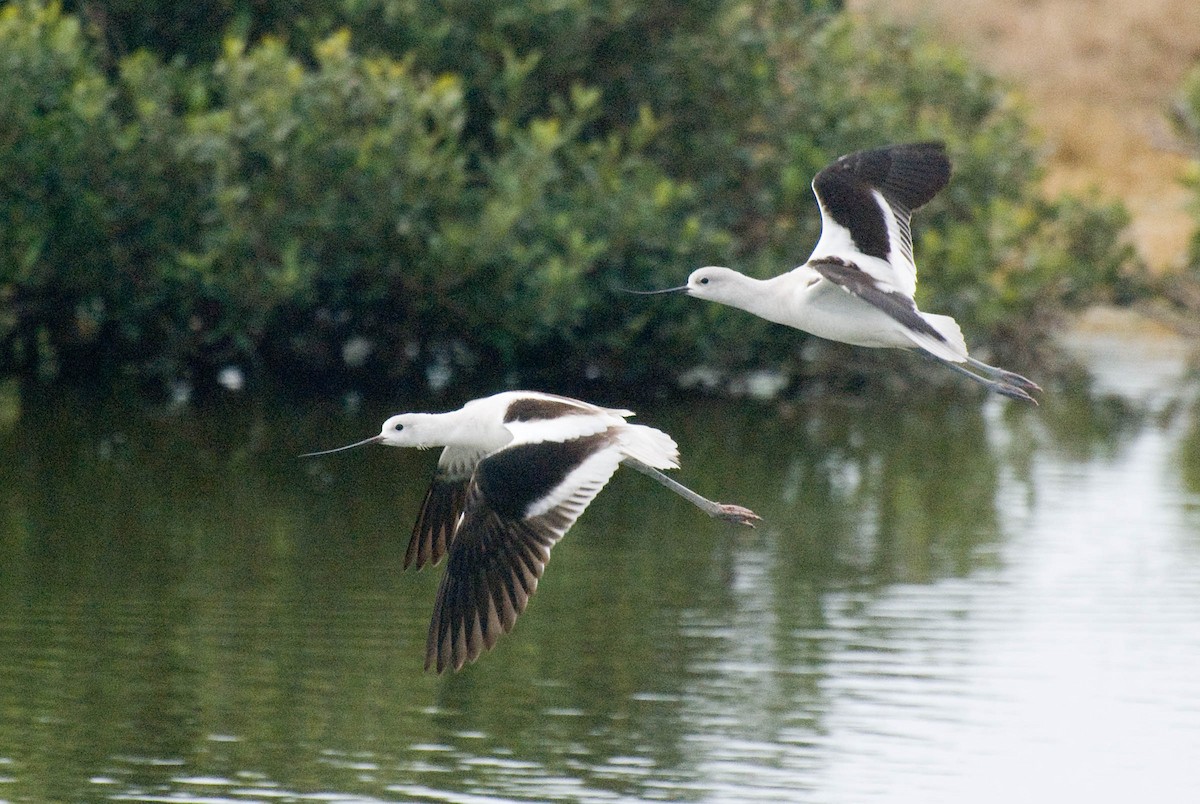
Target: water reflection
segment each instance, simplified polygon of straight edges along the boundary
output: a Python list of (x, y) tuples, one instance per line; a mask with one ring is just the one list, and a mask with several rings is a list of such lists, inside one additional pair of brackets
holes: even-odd
[(68, 400), (23, 406), (0, 437), (0, 797), (15, 800), (474, 800), (1079, 800), (1114, 800), (1150, 771), (1164, 801), (1200, 780), (1171, 747), (1200, 737), (1200, 642), (1194, 624), (1200, 605), (1200, 403), (1178, 360), (1149, 387), (1081, 383), (1047, 396), (1043, 409), (935, 400), (823, 402), (796, 408), (711, 403), (642, 413), (675, 436), (685, 451), (682, 479), (707, 496), (749, 505), (767, 520), (754, 533), (717, 525), (636, 473), (619, 473), (555, 552), (545, 580), (515, 632), (466, 672), (440, 679), (419, 672), (437, 574), (401, 572), (402, 549), (435, 456), (380, 448), (303, 463), (293, 455), (373, 433), (383, 410), (347, 418), (329, 410), (247, 406), (164, 415)]

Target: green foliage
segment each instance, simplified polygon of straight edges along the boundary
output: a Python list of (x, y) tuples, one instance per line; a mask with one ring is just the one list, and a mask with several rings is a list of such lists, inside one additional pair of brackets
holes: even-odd
[(0, 296), (6, 303), (0, 332), (25, 332), (22, 348), (29, 360), (37, 361), (51, 340), (60, 349), (70, 349), (72, 329), (89, 330), (92, 310), (79, 302), (104, 281), (105, 200), (97, 191), (94, 177), (111, 163), (114, 122), (109, 114), (113, 92), (93, 59), (76, 19), (61, 16), (55, 8), (28, 12), (14, 5), (0, 9), (0, 149), (0, 204), (6, 223), (0, 229)]
[(173, 155), (189, 179), (199, 232), (171, 255), (171, 270), (187, 296), (205, 305), (191, 315), (206, 337), (233, 351), (222, 360), (245, 360), (267, 341), (290, 336), (285, 332), (271, 333), (281, 313), (327, 305), (337, 310), (358, 308), (379, 316), (380, 297), (393, 297), (397, 337), (409, 337), (436, 297), (441, 276), (426, 251), (446, 222), (468, 214), (464, 158), (456, 146), (462, 121), (462, 87), (451, 75), (434, 80), (412, 75), (401, 62), (352, 55), (345, 34), (324, 41), (316, 50), (316, 68), (307, 69), (270, 38), (251, 50), (231, 39), (204, 83), (208, 96), (179, 119)]
[(160, 0), (151, 4), (139, 0), (63, 0), (62, 8), (83, 20), (106, 67), (115, 69), (119, 60), (140, 50), (152, 51), (168, 62), (180, 61), (194, 65), (207, 64), (221, 57), (226, 37), (254, 41), (267, 36), (295, 39), (310, 52), (317, 41), (337, 26), (328, 4), (311, 0)]
[[(391, 312), (403, 323), (417, 318), (437, 275), (425, 252), (445, 220), (464, 215), (465, 160), (458, 148), (462, 91), (457, 79), (413, 77), (400, 62), (350, 55), (346, 36), (333, 37), (316, 50), (317, 68), (304, 68), (273, 39), (249, 50), (233, 39), (205, 75), (165, 67), (144, 51), (122, 61), (119, 79), (111, 86), (78, 62), (86, 56), (74, 21), (51, 8), (28, 12), (26, 41), (63, 41), (62, 90), (49, 94), (76, 147), (66, 160), (59, 145), (40, 136), (39, 126), (49, 125), (31, 102), (16, 116), (12, 140), (44, 147), (12, 161), (11, 191), (57, 182), (61, 164), (78, 172), (67, 185), (47, 188), (43, 194), (63, 210), (9, 201), (32, 219), (29, 227), (12, 229), (4, 245), (4, 281), (19, 311), (11, 335), (27, 350), (29, 328), (44, 328), (55, 351), (91, 346), (86, 356), (138, 361), (139, 370), (168, 378), (186, 375), (191, 362), (253, 361), (268, 340), (275, 318), (288, 308), (312, 309), (320, 302), (349, 308), (385, 294), (410, 302)], [(43, 63), (11, 59), (32, 77), (45, 72)], [(9, 6), (3, 19), (14, 26), (22, 21), (17, 7)]]
[(764, 366), (799, 375), (799, 333), (785, 333), (742, 313), (683, 299), (641, 299), (618, 289), (678, 285), (692, 267), (726, 263), (761, 276), (781, 272), (805, 259), (820, 227), (809, 185), (814, 172), (839, 153), (889, 141), (944, 138), (955, 160), (955, 179), (916, 221), (925, 305), (958, 316), (974, 337), (1034, 337), (1039, 314), (1113, 290), (1133, 262), (1119, 238), (1124, 212), (1075, 199), (1038, 200), (1036, 154), (1019, 108), (995, 80), (918, 34), (836, 14), (835, 4), (734, 0), (625, 2), (584, 0), (423, 3), (406, 0), (343, 0), (334, 4), (218, 4), (224, 31), (214, 32), (171, 4), (137, 15), (133, 4), (84, 5), (86, 24), (56, 7), (15, 1), (0, 9), (0, 141), (11, 156), (0, 163), (0, 203), (12, 224), (0, 230), (0, 359), (7, 371), (89, 374), (122, 368), (149, 382), (202, 381), (232, 362), (290, 384), (417, 385), (448, 379), (474, 391), (513, 382), (568, 390), (591, 381), (649, 390), (673, 386), (681, 373), (701, 364), (731, 375)]

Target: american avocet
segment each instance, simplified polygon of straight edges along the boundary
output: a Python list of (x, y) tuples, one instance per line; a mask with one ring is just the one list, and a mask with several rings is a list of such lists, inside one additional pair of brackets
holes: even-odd
[(1037, 404), (1029, 392), (1042, 390), (1035, 383), (1016, 373), (985, 364), (969, 356), (959, 325), (950, 316), (922, 313), (915, 304), (916, 273), (910, 227), (911, 213), (932, 199), (949, 181), (950, 163), (942, 143), (916, 143), (860, 151), (841, 157), (820, 171), (811, 183), (821, 212), (822, 232), (809, 261), (785, 274), (766, 280), (754, 279), (724, 267), (703, 267), (691, 273), (685, 286), (656, 291), (631, 291), (644, 294), (679, 292), (743, 309), (760, 317), (826, 338), (864, 347), (918, 349), (1001, 395)]
[(458, 410), (440, 414), (408, 413), (391, 416), (378, 435), (346, 446), (300, 456), (323, 455), (368, 444), (423, 448), (444, 447), (420, 509), (403, 564), (420, 568), (449, 556), (438, 590), (426, 646), (425, 669), (459, 669), (494, 645), (499, 636), (510, 631), (536, 588), (552, 549), (622, 464), (644, 472), (715, 518), (751, 526), (760, 517), (744, 507), (712, 502), (663, 474), (660, 470), (678, 468), (678, 448), (670, 436), (654, 428), (624, 421), (632, 411), (599, 407), (574, 399), (536, 392), (510, 391), (469, 402)]

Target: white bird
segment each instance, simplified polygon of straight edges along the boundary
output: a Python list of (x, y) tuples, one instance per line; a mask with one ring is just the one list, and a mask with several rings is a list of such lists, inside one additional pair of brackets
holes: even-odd
[(760, 517), (744, 507), (712, 502), (664, 475), (660, 470), (678, 468), (678, 448), (669, 435), (654, 428), (625, 421), (633, 411), (599, 407), (576, 399), (529, 391), (509, 391), (469, 402), (459, 410), (443, 413), (404, 413), (390, 417), (376, 436), (340, 448), (311, 453), (300, 457), (323, 455), (368, 444), (421, 448), (444, 447), (420, 509), (406, 553), (404, 567), (434, 564), (449, 555), (438, 590), (426, 646), (425, 669), (456, 670), (493, 647), (500, 634), (510, 632), (541, 578), (551, 550), (623, 463), (650, 476), (715, 518), (751, 526)]
[(952, 317), (921, 312), (915, 304), (916, 275), (910, 226), (911, 213), (932, 199), (949, 182), (950, 164), (943, 143), (917, 143), (883, 147), (844, 155), (817, 173), (812, 185), (821, 213), (822, 233), (808, 262), (787, 273), (761, 281), (724, 267), (703, 267), (691, 273), (685, 286), (655, 291), (630, 291), (645, 294), (680, 292), (742, 309), (768, 320), (793, 327), (827, 339), (864, 347), (919, 349), (953, 369), (1005, 396), (1037, 404), (1029, 392), (1042, 390), (1022, 375), (985, 364), (969, 356), (959, 325)]

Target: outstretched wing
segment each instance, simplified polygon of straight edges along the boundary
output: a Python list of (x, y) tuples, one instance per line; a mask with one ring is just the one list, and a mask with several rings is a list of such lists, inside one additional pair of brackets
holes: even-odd
[(836, 256), (857, 263), (882, 285), (889, 286), (910, 296), (915, 292), (916, 276), (910, 225), (912, 212), (932, 199), (949, 181), (950, 163), (943, 144), (931, 142), (891, 146), (857, 152), (841, 157), (818, 173), (812, 185), (822, 214), (822, 234), (810, 260)]
[(622, 455), (614, 437), (606, 432), (566, 441), (526, 443), (504, 448), (479, 462), (467, 489), (463, 516), (451, 542), (447, 565), (438, 590), (427, 640), (425, 667), (441, 673), (448, 668), (456, 670), (493, 647), (500, 635), (511, 631), (536, 587), (550, 556), (550, 551), (616, 471)]
[(421, 568), (428, 563), (436, 565), (446, 553), (451, 542), (465, 503), (468, 484), (477, 464), (486, 452), (458, 447), (446, 447), (439, 458), (438, 465), (421, 505), (406, 552), (403, 566)]

